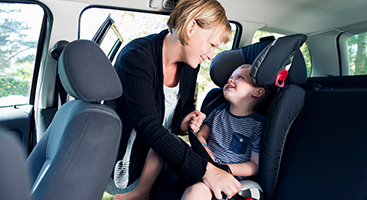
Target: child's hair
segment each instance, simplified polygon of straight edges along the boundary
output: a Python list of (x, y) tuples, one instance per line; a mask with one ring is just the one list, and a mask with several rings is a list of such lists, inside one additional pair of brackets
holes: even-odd
[(222, 31), (223, 43), (227, 43), (231, 36), (231, 28), (224, 9), (221, 5), (217, 0), (179, 0), (176, 6), (171, 13), (170, 17), (167, 23), (170, 32), (174, 34), (173, 30), (176, 30), (176, 35), (180, 41), (183, 45), (187, 45), (188, 37), (186, 30), (189, 23), (194, 19), (201, 28), (208, 29), (215, 29), (213, 36), (221, 32)]

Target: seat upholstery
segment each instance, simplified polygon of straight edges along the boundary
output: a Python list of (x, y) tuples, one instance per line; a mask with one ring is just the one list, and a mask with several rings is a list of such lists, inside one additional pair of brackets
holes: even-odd
[(31, 192), (32, 199), (101, 199), (114, 165), (118, 150), (122, 127), (122, 123), (114, 110), (107, 106), (102, 104), (104, 100), (109, 100), (119, 97), (122, 93), (120, 81), (111, 63), (96, 43), (86, 40), (76, 40), (67, 45), (61, 54), (58, 64), (60, 79), (67, 93), (75, 98), (60, 107), (44, 135), (28, 157), (26, 163), (30, 169), (31, 181), (33, 185)]
[(19, 141), (14, 135), (10, 134), (8, 130), (2, 129), (0, 126), (0, 158), (1, 162), (0, 169), (0, 181), (1, 179), (0, 188), (0, 199), (15, 199), (26, 200), (30, 199), (29, 195), (30, 187), (29, 174), (24, 162), (26, 158), (25, 152), (21, 145)]
[(277, 186), (277, 181), (279, 172), (281, 165), (282, 155), (284, 151), (284, 145), (291, 126), (303, 108), (305, 95), (305, 90), (299, 85), (306, 83), (307, 72), (305, 63), (302, 55), (300, 51), (296, 50), (286, 83), (287, 83), (285, 87), (279, 89), (273, 98), (266, 115), (266, 119), (264, 123), (260, 145), (258, 181), (264, 191), (265, 200), (266, 199), (272, 200), (274, 195), (274, 191)]
[(276, 188), (274, 196), (276, 200), (304, 200), (308, 199), (319, 200), (327, 199), (340, 200), (346, 199), (361, 200), (367, 199), (367, 158), (367, 138), (365, 121), (367, 94), (367, 88), (334, 88), (332, 89), (323, 89), (306, 91), (305, 105), (301, 113), (294, 123), (290, 131), (285, 145), (284, 152)]

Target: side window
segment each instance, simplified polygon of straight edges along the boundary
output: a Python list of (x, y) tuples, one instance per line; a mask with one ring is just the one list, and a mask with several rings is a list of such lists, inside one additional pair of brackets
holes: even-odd
[[(307, 43), (304, 43), (301, 47), (300, 49), (302, 53), (303, 54), (307, 69), (307, 76), (310, 77), (311, 75), (312, 64), (311, 61), (311, 55)], [(268, 36), (274, 36), (275, 38), (282, 37), (285, 35), (275, 33), (258, 30), (255, 34), (253, 38), (252, 44), (258, 42), (260, 38)]]
[[(157, 33), (166, 28), (166, 22), (168, 19), (167, 15), (137, 12), (118, 10), (99, 8), (89, 8), (83, 12), (81, 16), (80, 29), (80, 39), (92, 39), (99, 28), (103, 23), (108, 16), (113, 20), (114, 25), (118, 31), (122, 41), (123, 39), (122, 47), (135, 38), (140, 37), (154, 33)], [(108, 55), (111, 49), (117, 38), (117, 35), (110, 30), (105, 36), (102, 41), (100, 45), (103, 51)]]
[(43, 9), (38, 5), (33, 4), (9, 3), (0, 2), (0, 107), (16, 105), (21, 105), (28, 104), (31, 84), (35, 61), (37, 45), (40, 33), (40, 29), (44, 13)]
[[(115, 27), (116, 27), (123, 42), (121, 48), (133, 39), (155, 33), (158, 33), (162, 30), (167, 28), (166, 24), (169, 16), (167, 15), (152, 13), (135, 12), (129, 11), (100, 8), (89, 8), (82, 13), (80, 23), (80, 38), (85, 39), (92, 39), (94, 35), (105, 19), (109, 16), (113, 19)], [(198, 77), (197, 94), (197, 108), (200, 108), (202, 100), (203, 100), (206, 94), (211, 88), (216, 87), (212, 82), (209, 75), (210, 61), (206, 61), (201, 64), (201, 66)], [(101, 44), (102, 50), (108, 55), (111, 49), (112, 44), (116, 41), (116, 34), (111, 34), (107, 33)], [(222, 51), (231, 49), (234, 41), (235, 35), (239, 28), (235, 23), (231, 23), (232, 31), (232, 35), (231, 39), (227, 44), (223, 44), (215, 50), (215, 55)]]
[(359, 34), (353, 36), (349, 38), (348, 43), (349, 66), (349, 75), (366, 75), (367, 73), (367, 32)]

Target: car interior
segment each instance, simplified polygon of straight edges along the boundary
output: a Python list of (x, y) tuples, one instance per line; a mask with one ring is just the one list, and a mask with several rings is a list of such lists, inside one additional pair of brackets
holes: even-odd
[[(0, 163), (0, 199), (113, 199), (104, 189), (113, 169), (121, 137), (122, 123), (115, 111), (103, 102), (119, 97), (124, 92), (113, 66), (117, 54), (130, 40), (164, 30), (170, 13), (179, 0), (21, 0), (0, 0)], [(201, 63), (197, 89), (197, 108), (207, 115), (214, 109), (226, 101), (223, 96), (222, 89), (233, 70), (242, 64), (252, 64), (250, 75), (257, 84), (270, 87), (270, 95), (258, 111), (266, 116), (261, 138), (258, 175), (250, 178), (259, 184), (265, 200), (342, 199), (366, 200), (367, 196), (367, 151), (366, 105), (367, 97), (367, 3), (363, 0), (339, 0), (327, 1), (305, 0), (294, 1), (250, 0), (246, 1), (230, 0), (218, 0), (224, 7), (232, 29), (232, 39), (226, 44), (222, 44), (215, 53), (213, 60)], [(153, 195), (150, 199), (165, 199)]]

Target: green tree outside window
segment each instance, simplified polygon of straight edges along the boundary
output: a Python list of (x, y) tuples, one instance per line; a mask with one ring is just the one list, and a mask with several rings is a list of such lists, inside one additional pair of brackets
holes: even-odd
[(367, 56), (366, 54), (367, 50), (367, 33), (363, 33), (352, 36), (348, 41), (349, 62), (349, 75), (366, 75), (367, 73), (367, 64), (366, 66)]
[(37, 41), (39, 34), (43, 11), (38, 5), (26, 4), (0, 3), (0, 106), (5, 106), (21, 104), (27, 104), (34, 65), (35, 56)]

